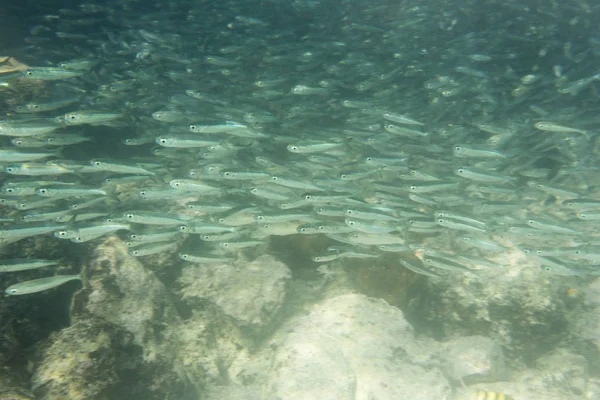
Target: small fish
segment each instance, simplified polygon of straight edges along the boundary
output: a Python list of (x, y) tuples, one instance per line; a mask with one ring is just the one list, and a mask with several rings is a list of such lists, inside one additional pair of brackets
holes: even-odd
[(22, 259), (8, 259), (0, 260), (0, 273), (11, 272), (15, 272), (36, 269), (41, 268), (46, 266), (50, 266), (57, 265), (58, 261), (51, 260), (37, 259), (32, 259), (24, 258)]
[(131, 256), (138, 257), (157, 254), (176, 250), (179, 246), (179, 242), (158, 242), (152, 243), (144, 244), (140, 246), (136, 247), (129, 252)]
[(401, 124), (412, 125), (422, 126), (426, 124), (423, 123), (415, 120), (406, 116), (389, 112), (386, 112), (382, 114), (383, 118), (390, 121)]
[(123, 214), (124, 219), (130, 222), (134, 223), (150, 225), (186, 225), (185, 217), (181, 217), (176, 215), (171, 215), (164, 213), (154, 213), (146, 211), (130, 211)]
[(507, 156), (497, 151), (483, 148), (476, 148), (468, 146), (462, 145), (456, 145), (453, 149), (453, 156), (461, 158), (479, 158), (494, 159), (498, 158), (502, 159)]
[(228, 122), (224, 124), (214, 125), (201, 125), (195, 124), (189, 125), (189, 131), (196, 133), (225, 133), (241, 129), (247, 129), (249, 128), (245, 125), (233, 122)]
[(95, 160), (90, 161), (90, 165), (94, 171), (99, 171), (119, 173), (126, 174), (151, 175), (155, 175), (155, 172), (150, 171), (146, 169), (140, 167), (121, 164), (117, 164), (105, 161)]
[(4, 167), (4, 171), (9, 174), (14, 175), (34, 176), (53, 175), (71, 174), (75, 172), (61, 165), (53, 163), (22, 163), (20, 164), (15, 164)]
[(51, 67), (32, 67), (22, 72), (23, 78), (30, 80), (42, 80), (46, 81), (53, 80), (59, 80), (71, 78), (76, 77), (83, 75), (84, 71), (69, 70), (61, 68)]
[(85, 71), (90, 70), (100, 63), (100, 60), (88, 59), (71, 59), (73, 60), (68, 60), (57, 63), (58, 67), (68, 70)]
[(72, 97), (74, 98), (69, 98), (57, 100), (46, 102), (34, 102), (15, 107), (15, 111), (18, 113), (38, 113), (52, 111), (68, 106), (75, 103), (79, 101), (79, 97)]
[(81, 275), (56, 275), (54, 276), (41, 278), (22, 282), (9, 286), (5, 291), (5, 295), (10, 296), (23, 295), (36, 293), (57, 287), (65, 283), (75, 280), (82, 280)]
[(479, 182), (494, 183), (504, 183), (508, 182), (512, 180), (511, 176), (504, 175), (492, 172), (485, 170), (472, 167), (462, 167), (455, 170), (454, 173), (458, 176), (471, 180)]
[(44, 135), (60, 128), (59, 123), (53, 119), (46, 119), (38, 118), (40, 119), (26, 120), (0, 121), (0, 136), (8, 136), (23, 137)]
[(330, 92), (330, 90), (323, 88), (309, 87), (305, 85), (296, 85), (291, 89), (291, 93), (297, 95), (328, 95)]
[(87, 124), (94, 126), (105, 125), (123, 116), (122, 114), (101, 111), (87, 110), (80, 110), (67, 113), (61, 116), (55, 118), (55, 122), (61, 124), (68, 126), (73, 126)]
[(214, 256), (215, 257), (193, 255), (188, 253), (179, 253), (179, 258), (186, 261), (193, 263), (204, 264), (231, 264), (235, 259), (222, 257)]
[(293, 153), (306, 154), (315, 153), (326, 152), (343, 147), (347, 142), (341, 142), (337, 143), (296, 143), (287, 145), (287, 150)]
[(587, 138), (588, 132), (579, 129), (557, 124), (550, 122), (536, 122), (534, 125), (535, 128), (544, 131), (552, 132), (569, 133), (579, 133), (585, 135)]
[(23, 150), (11, 148), (0, 148), (0, 162), (18, 162), (33, 161), (56, 156), (61, 152), (51, 152), (35, 151)]

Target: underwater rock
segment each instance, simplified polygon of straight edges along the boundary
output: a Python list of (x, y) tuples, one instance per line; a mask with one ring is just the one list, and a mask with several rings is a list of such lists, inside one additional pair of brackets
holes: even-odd
[(175, 329), (179, 344), (177, 351), (177, 358), (187, 379), (198, 387), (202, 387), (207, 384), (219, 387), (230, 381), (229, 369), (234, 360), (247, 359), (263, 339), (267, 331), (276, 329), (276, 317), (284, 302), (287, 284), (291, 276), (289, 268), (273, 256), (263, 255), (253, 261), (239, 260), (232, 265), (228, 264), (212, 265), (208, 267), (191, 265), (184, 269), (179, 281), (183, 287), (181, 291), (182, 297), (193, 309), (191, 316)]
[(404, 318), (402, 312), (383, 301), (356, 294), (347, 294), (328, 299), (312, 307), (308, 315), (295, 317), (287, 323), (266, 346), (277, 349), (272, 361), (263, 392), (272, 394), (273, 398), (290, 400), (301, 399), (320, 399), (353, 400), (405, 398), (415, 400), (427, 400), (444, 397), (449, 391), (449, 384), (441, 373), (429, 360), (431, 345), (424, 346), (415, 339), (412, 327)]
[(73, 310), (75, 318), (81, 315), (86, 318), (90, 315), (108, 321), (122, 327), (134, 335), (134, 342), (144, 348), (144, 359), (149, 362), (155, 361), (159, 353), (163, 356), (171, 354), (165, 346), (173, 346), (172, 342), (164, 339), (168, 331), (167, 327), (179, 324), (180, 319), (167, 290), (151, 271), (145, 268), (138, 258), (129, 255), (127, 247), (116, 237), (110, 237), (94, 250), (88, 269), (86, 290), (76, 295), (74, 299)]
[(35, 368), (31, 381), (32, 388), (37, 399), (44, 400), (103, 400), (113, 398), (109, 395), (116, 390), (126, 374), (126, 369), (141, 362), (141, 349), (132, 344), (132, 336), (124, 330), (112, 324), (93, 321), (80, 321), (52, 335), (47, 342), (39, 347), (37, 357), (42, 360)]
[(12, 375), (8, 370), (9, 369), (4, 368), (0, 375), (0, 400), (23, 400), (34, 399), (33, 395), (28, 388), (26, 383), (22, 381), (20, 377)]
[(448, 377), (455, 381), (461, 381), (467, 384), (478, 382), (492, 382), (500, 380), (505, 373), (504, 360), (501, 347), (490, 339), (482, 336), (473, 336), (469, 337), (461, 337), (445, 343), (441, 355), (445, 360), (444, 369)]
[(180, 281), (184, 287), (181, 291), (183, 300), (189, 303), (206, 302), (215, 305), (222, 315), (232, 318), (238, 325), (250, 328), (257, 331), (269, 324), (280, 309), (285, 298), (287, 281), (291, 278), (291, 272), (286, 265), (271, 255), (262, 255), (253, 261), (239, 260), (233, 264), (221, 264), (208, 267), (189, 267), (184, 269)]
[(151, 388), (151, 395), (146, 393), (144, 399), (165, 398), (166, 394), (180, 393), (186, 386), (185, 376), (176, 357), (178, 344), (177, 327), (181, 324), (181, 320), (166, 288), (151, 270), (146, 269), (139, 259), (129, 255), (127, 247), (116, 237), (110, 237), (96, 247), (86, 270), (87, 276), (85, 288), (74, 296), (72, 307), (72, 317), (76, 324), (85, 323), (93, 324), (110, 323), (131, 335), (131, 342), (140, 350), (140, 359), (135, 371), (140, 386)]
[(535, 361), (535, 366), (519, 373), (514, 379), (515, 383), (510, 385), (514, 394), (518, 393), (520, 398), (546, 400), (570, 400), (591, 399), (595, 398), (587, 396), (589, 372), (588, 363), (583, 356), (572, 353), (565, 349), (559, 348)]
[(568, 277), (545, 274), (540, 268), (527, 260), (519, 251), (515, 250), (509, 254), (504, 255), (497, 261), (505, 264), (502, 268), (481, 270), (475, 274), (469, 273), (448, 275), (445, 279), (429, 279), (427, 292), (421, 296), (418, 307), (411, 314), (412, 319), (421, 330), (427, 330), (434, 337), (440, 340), (449, 337), (479, 335), (489, 337), (495, 342), (502, 346), (507, 359), (516, 364), (532, 362), (562, 341), (568, 335), (567, 310), (564, 303), (564, 296), (559, 295), (569, 283)]

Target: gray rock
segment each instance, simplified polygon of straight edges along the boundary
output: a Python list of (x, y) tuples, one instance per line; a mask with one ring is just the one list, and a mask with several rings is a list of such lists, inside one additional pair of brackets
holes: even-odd
[(125, 329), (133, 334), (135, 343), (143, 348), (145, 360), (150, 362), (156, 360), (159, 354), (169, 357), (169, 346), (174, 346), (173, 341), (163, 340), (169, 333), (168, 327), (179, 325), (180, 318), (163, 283), (135, 257), (130, 256), (127, 247), (116, 237), (110, 237), (95, 249), (87, 271), (87, 289), (74, 297), (74, 317), (99, 318), (110, 322)]
[(503, 355), (501, 347), (492, 340), (482, 336), (471, 336), (469, 337), (461, 337), (444, 343), (444, 349), (440, 355), (444, 360), (444, 369), (448, 377), (455, 381), (461, 381), (467, 384), (478, 382), (492, 382), (500, 380), (505, 376), (505, 368)]
[(503, 265), (502, 268), (490, 268), (479, 270), (477, 274), (467, 273), (450, 274), (442, 279), (429, 279), (429, 287), (421, 302), (414, 302), (420, 305), (411, 310), (411, 315), (421, 327), (429, 327), (431, 336), (440, 340), (451, 337), (479, 335), (491, 338), (502, 347), (507, 359), (514, 365), (522, 365), (529, 364), (568, 337), (567, 309), (563, 298), (557, 295), (568, 282), (572, 282), (573, 278), (547, 274), (515, 248), (512, 252), (499, 256), (496, 262)]
[(183, 286), (181, 293), (184, 300), (190, 303), (209, 302), (216, 306), (222, 314), (235, 320), (238, 325), (253, 328), (257, 331), (269, 324), (282, 306), (285, 296), (286, 283), (291, 278), (291, 273), (288, 267), (271, 255), (262, 255), (253, 261), (239, 260), (233, 265), (229, 264), (211, 265), (210, 268), (190, 266), (184, 269), (180, 281)]
[(95, 321), (79, 321), (55, 334), (38, 349), (37, 356), (41, 361), (37, 363), (31, 380), (31, 385), (37, 399), (44, 400), (104, 400), (109, 398), (121, 388), (122, 377), (127, 375), (128, 369), (133, 365), (140, 365), (142, 361), (140, 351), (132, 343), (132, 336), (127, 332), (112, 324)]
[[(133, 390), (137, 388), (151, 388), (142, 395), (147, 400), (162, 399), (175, 393), (180, 394), (194, 390), (187, 380), (180, 361), (176, 356), (179, 343), (177, 328), (181, 323), (181, 319), (171, 300), (171, 296), (161, 281), (136, 258), (129, 255), (127, 246), (114, 236), (107, 239), (93, 250), (92, 256), (86, 270), (86, 283), (84, 289), (74, 295), (72, 307), (72, 318), (75, 326), (90, 325), (110, 325), (130, 336), (132, 345), (137, 349), (136, 360), (123, 359), (118, 361), (136, 371), (136, 381), (129, 385)], [(79, 352), (77, 339), (74, 339), (70, 348), (67, 340), (63, 345), (64, 351)], [(122, 381), (122, 376), (117, 374), (113, 383), (117, 384)], [(104, 377), (97, 377), (101, 382)]]

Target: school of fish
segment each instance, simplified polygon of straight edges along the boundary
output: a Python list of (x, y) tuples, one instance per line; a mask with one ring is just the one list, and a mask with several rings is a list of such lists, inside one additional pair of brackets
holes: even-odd
[[(544, 272), (566, 276), (600, 275), (600, 193), (599, 144), (600, 37), (590, 27), (600, 18), (600, 6), (582, 1), (527, 4), (513, 0), (501, 2), (377, 1), (263, 1), (257, 4), (241, 1), (156, 1), (146, 5), (134, 0), (85, 3), (49, 14), (41, 7), (17, 55), (29, 68), (0, 75), (2, 214), (0, 240), (4, 246), (42, 234), (79, 245), (115, 233), (126, 239), (134, 257), (173, 252), (185, 263), (207, 265), (233, 261), (241, 251), (269, 252), (270, 236), (319, 235), (330, 245), (325, 252), (309, 255), (316, 264), (351, 258), (397, 257), (398, 265), (430, 277), (502, 267), (502, 255), (517, 248)], [(77, 275), (58, 275), (10, 285), (5, 295), (35, 293), (81, 277)], [(21, 271), (55, 265), (57, 261), (14, 257), (0, 262), (0, 273)]]

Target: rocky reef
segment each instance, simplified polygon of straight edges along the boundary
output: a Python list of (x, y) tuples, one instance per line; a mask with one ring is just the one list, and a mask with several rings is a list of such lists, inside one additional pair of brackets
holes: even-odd
[[(271, 254), (248, 259), (242, 254), (232, 263), (205, 265), (180, 262), (170, 267), (179, 278), (167, 287), (145, 264), (144, 258), (132, 257), (119, 237), (111, 236), (95, 247), (84, 265), (85, 285), (73, 295), (69, 326), (56, 330), (27, 351), (9, 345), (11, 335), (6, 324), (1, 359), (6, 373), (1, 382), (0, 399), (191, 399), (266, 400), (315, 398), (345, 400), (409, 398), (414, 399), (465, 399), (476, 390), (497, 391), (519, 399), (600, 399), (595, 353), (598, 308), (597, 281), (592, 281), (586, 290), (579, 281), (558, 280), (524, 264), (513, 264), (515, 273), (473, 277), (468, 274), (453, 274), (444, 279), (418, 279), (388, 259), (385, 266), (370, 264), (370, 260), (348, 263), (336, 261), (318, 269), (323, 274), (309, 279), (291, 279), (295, 271)], [(400, 274), (424, 285), (419, 291), (410, 291), (411, 285), (399, 286), (399, 307), (389, 304), (390, 298), (381, 282)], [(161, 255), (163, 263), (173, 258)], [(24, 355), (21, 364), (13, 362)]]

